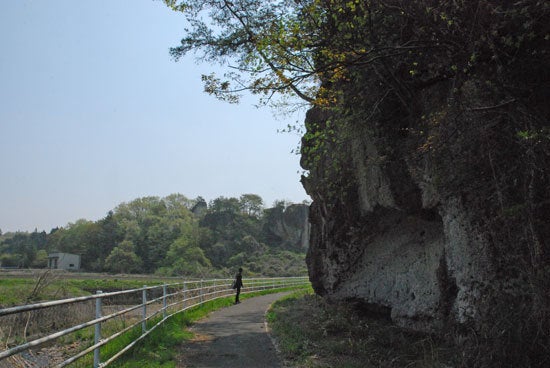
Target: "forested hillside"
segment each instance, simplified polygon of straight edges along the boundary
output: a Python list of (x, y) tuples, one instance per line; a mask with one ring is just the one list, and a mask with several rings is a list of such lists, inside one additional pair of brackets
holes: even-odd
[[(0, 262), (3, 267), (36, 268), (46, 267), (48, 253), (54, 251), (81, 254), (82, 269), (91, 272), (135, 273), (159, 274), (169, 276), (226, 276), (234, 273), (234, 268), (243, 267), (249, 274), (268, 275), (302, 275), (306, 273), (304, 259), (306, 249), (302, 241), (302, 232), (307, 230), (307, 205), (277, 201), (272, 208), (264, 209), (262, 197), (254, 194), (245, 194), (237, 198), (218, 197), (207, 204), (203, 198), (190, 199), (180, 194), (173, 194), (163, 198), (155, 197), (139, 198), (127, 203), (122, 203), (100, 220), (92, 221), (82, 219), (63, 227), (52, 229), (49, 233), (36, 231), (31, 233), (23, 232), (0, 234)], [(298, 211), (301, 221), (286, 221), (285, 217), (295, 217)]]

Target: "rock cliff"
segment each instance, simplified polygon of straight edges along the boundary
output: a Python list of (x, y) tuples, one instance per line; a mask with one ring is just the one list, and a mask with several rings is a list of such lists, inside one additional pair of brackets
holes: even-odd
[[(390, 168), (381, 164), (382, 158), (374, 141), (367, 134), (354, 137), (348, 152), (352, 179), (345, 200), (326, 203), (312, 182), (313, 175), (304, 180), (305, 187), (315, 200), (311, 209), (312, 236), (308, 256), (308, 264), (313, 285), (319, 293), (338, 299), (357, 299), (390, 313), (392, 319), (401, 325), (424, 330), (439, 330), (448, 319), (463, 322), (476, 316), (483, 286), (491, 282), (491, 264), (483, 236), (477, 231), (470, 214), (459, 198), (441, 198), (431, 183), (420, 178), (414, 179), (411, 174), (415, 169), (403, 162)], [(421, 177), (428, 178), (434, 174), (427, 171)]]
[[(548, 127), (549, 109), (544, 101), (550, 90), (547, 83), (530, 92), (530, 96), (495, 99), (494, 93), (487, 90), (485, 80), (490, 77), (483, 72), (457, 84), (445, 81), (413, 90), (410, 110), (404, 111), (396, 100), (380, 100), (382, 83), (367, 75), (342, 88), (341, 106), (331, 109), (314, 108), (308, 111), (305, 124), (307, 130), (302, 141), (302, 167), (309, 172), (301, 179), (313, 202), (310, 210), (311, 236), (307, 259), (310, 278), (316, 292), (331, 299), (359, 301), (364, 307), (387, 314), (399, 325), (415, 329), (442, 333), (453, 327), (467, 327), (490, 339), (511, 341), (525, 331), (548, 327), (550, 243), (550, 171), (548, 165), (550, 142)], [(361, 82), (371, 94), (357, 94)], [(539, 133), (522, 132), (527, 125)], [(373, 106), (378, 112), (373, 119)], [(536, 119), (528, 111), (539, 114)]]

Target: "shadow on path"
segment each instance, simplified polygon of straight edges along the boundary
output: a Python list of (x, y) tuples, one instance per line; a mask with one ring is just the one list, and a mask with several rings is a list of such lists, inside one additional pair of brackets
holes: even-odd
[(213, 312), (206, 318), (196, 323), (191, 329), (195, 334), (195, 338), (191, 341), (184, 344), (180, 349), (177, 368), (216, 368), (220, 367), (235, 368), (281, 368), (282, 366), (272, 342), (266, 330), (265, 313), (271, 304), (289, 292), (261, 296), (243, 300), (241, 304), (236, 305)]

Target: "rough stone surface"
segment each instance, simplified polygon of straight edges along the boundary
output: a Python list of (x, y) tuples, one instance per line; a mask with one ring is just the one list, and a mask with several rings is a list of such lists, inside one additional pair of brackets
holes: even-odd
[(444, 238), (441, 223), (427, 221), (413, 217), (402, 217), (394, 215), (395, 227), (390, 228), (378, 234), (369, 242), (368, 251), (363, 252), (357, 259), (356, 271), (347, 279), (341, 283), (333, 293), (333, 297), (358, 298), (368, 297), (368, 303), (391, 307), (391, 317), (402, 325), (424, 329), (429, 327), (424, 323), (430, 322), (437, 313), (441, 293), (437, 273), (444, 251)]
[(273, 242), (278, 243), (279, 247), (301, 251), (305, 251), (309, 246), (310, 229), (309, 218), (309, 206), (304, 204), (291, 204), (285, 208), (277, 207), (269, 209), (269, 214), (266, 225), (267, 231)]
[[(495, 265), (504, 265), (503, 257), (488, 245), (489, 234), (480, 230), (480, 208), (464, 205), (469, 195), (466, 190), (456, 190), (455, 194), (441, 193), (434, 184), (437, 174), (428, 158), (412, 162), (409, 156), (398, 153), (391, 157), (380, 148), (380, 140), (367, 131), (355, 130), (349, 145), (331, 147), (328, 152), (338, 152), (341, 161), (350, 165), (340, 170), (344, 174), (331, 176), (330, 168), (334, 158), (326, 155), (312, 164), (305, 154), (302, 158), (302, 166), (311, 172), (302, 181), (306, 190), (314, 200), (310, 209), (311, 235), (307, 258), (310, 277), (316, 292), (329, 298), (358, 300), (368, 306), (384, 311), (399, 325), (426, 331), (437, 331), (452, 323), (482, 323), (493, 307), (506, 308), (506, 299), (498, 300), (505, 287), (507, 295), (519, 300), (526, 285), (516, 279), (512, 272), (500, 272)], [(306, 118), (306, 125), (312, 134), (318, 129), (322, 130), (328, 117), (318, 111), (310, 111)], [(340, 180), (341, 184), (329, 186)]]

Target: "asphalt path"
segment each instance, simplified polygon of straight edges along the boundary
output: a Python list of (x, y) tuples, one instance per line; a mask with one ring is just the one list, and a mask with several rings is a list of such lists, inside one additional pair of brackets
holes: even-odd
[(193, 340), (182, 345), (179, 354), (177, 368), (184, 368), (283, 368), (282, 364), (267, 330), (265, 319), (265, 314), (271, 304), (288, 293), (276, 293), (243, 300), (240, 304), (235, 305), (212, 312), (208, 317), (197, 322), (191, 329), (196, 336)]

